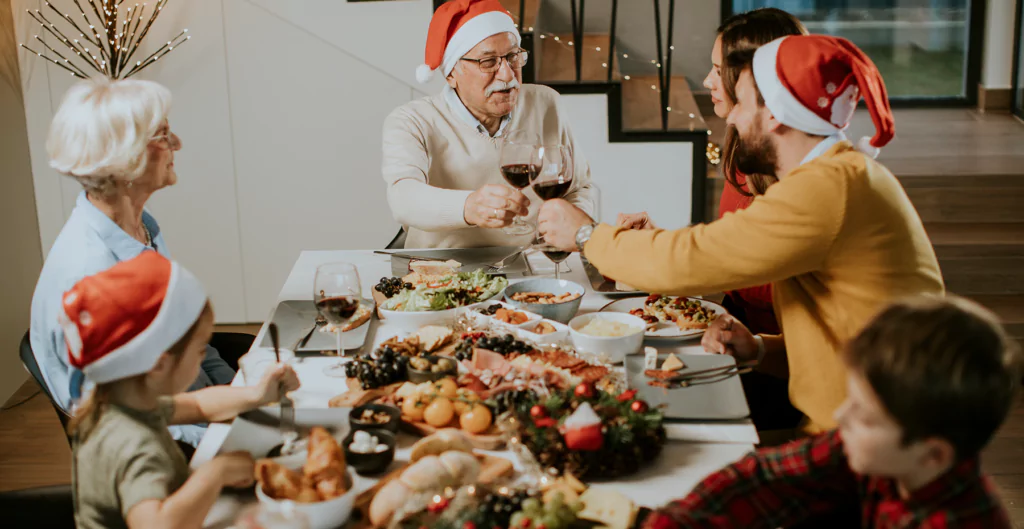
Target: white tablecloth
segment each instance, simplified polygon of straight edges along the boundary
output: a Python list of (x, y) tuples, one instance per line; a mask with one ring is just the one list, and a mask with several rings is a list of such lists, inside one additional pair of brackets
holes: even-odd
[[(611, 483), (595, 485), (599, 487), (612, 487), (630, 497), (639, 504), (654, 507), (684, 495), (705, 476), (749, 452), (759, 439), (749, 420), (729, 423), (692, 423), (667, 425), (670, 439), (657, 462), (634, 476)], [(355, 264), (359, 269), (364, 295), (368, 295), (381, 277), (391, 276), (390, 257), (367, 251), (307, 251), (301, 253), (279, 294), (278, 300), (311, 300), (316, 266), (328, 262), (343, 261)], [(323, 375), (323, 367), (337, 359), (326, 357), (304, 359), (295, 365), (303, 386), (292, 395), (297, 408), (325, 408), (329, 399), (344, 391), (341, 379)], [(562, 277), (588, 287), (581, 304), (580, 313), (598, 311), (611, 300), (591, 288), (578, 253), (566, 261), (572, 272), (562, 272)], [(251, 495), (225, 494), (217, 503), (207, 519), (207, 527), (227, 527), (241, 506), (255, 500)], [(225, 424), (212, 424), (192, 459), (193, 468), (207, 462), (217, 454), (231, 427)], [(375, 344), (404, 331), (373, 318), (366, 340)], [(698, 339), (659, 349), (690, 354), (704, 354)], [(538, 275), (549, 275), (554, 270), (542, 254), (534, 254), (530, 259)], [(264, 324), (249, 354), (250, 360), (263, 354), (272, 359), (272, 352), (257, 348), (267, 330)], [(402, 437), (396, 460), (407, 460), (412, 438)], [(374, 479), (358, 478), (354, 486), (361, 489), (372, 486)], [(240, 372), (233, 385), (244, 385), (244, 378)], [(509, 452), (499, 452), (494, 454), (512, 457)]]

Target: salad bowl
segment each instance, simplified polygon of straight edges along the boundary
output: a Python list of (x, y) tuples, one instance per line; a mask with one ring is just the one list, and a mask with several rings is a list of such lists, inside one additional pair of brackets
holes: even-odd
[(431, 278), (428, 282), (417, 284), (411, 289), (404, 289), (390, 298), (378, 301), (378, 315), (389, 324), (403, 329), (414, 330), (429, 325), (450, 325), (455, 322), (457, 311), (463, 307), (473, 308), (483, 303), (493, 300), (500, 300), (509, 282), (504, 277), (487, 275), (481, 269), (471, 273), (456, 273), (440, 277)]

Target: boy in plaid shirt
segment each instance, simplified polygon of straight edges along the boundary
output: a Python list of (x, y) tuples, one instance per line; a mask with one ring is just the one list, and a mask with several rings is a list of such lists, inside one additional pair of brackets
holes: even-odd
[(1017, 348), (990, 312), (964, 299), (927, 297), (897, 303), (880, 312), (848, 345), (846, 353), (848, 396), (836, 414), (839, 429), (777, 448), (759, 450), (707, 478), (687, 496), (651, 513), (643, 521), (643, 529), (718, 528), (771, 529), (796, 525), (815, 527), (1008, 529), (1012, 526), (990, 480), (981, 474), (978, 455), (1007, 416), (1021, 378)]

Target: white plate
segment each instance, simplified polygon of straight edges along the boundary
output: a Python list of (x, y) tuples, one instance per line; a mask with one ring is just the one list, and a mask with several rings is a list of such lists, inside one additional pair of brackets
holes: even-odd
[[(645, 337), (651, 339), (669, 339), (674, 340), (698, 337), (704, 335), (705, 329), (698, 329), (682, 331), (673, 323), (660, 322), (645, 332)], [(629, 313), (632, 309), (643, 308), (647, 297), (632, 297), (618, 300), (610, 303), (602, 308), (600, 312), (612, 312)], [(727, 313), (725, 308), (713, 302), (697, 298), (688, 298), (698, 301), (705, 307), (713, 310), (719, 317)]]

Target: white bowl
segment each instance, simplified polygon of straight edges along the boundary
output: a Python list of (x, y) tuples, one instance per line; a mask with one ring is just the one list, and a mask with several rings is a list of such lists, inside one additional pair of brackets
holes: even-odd
[[(622, 363), (627, 355), (640, 352), (643, 344), (646, 323), (638, 317), (621, 313), (593, 313), (578, 316), (569, 322), (569, 330), (574, 346), (581, 351), (594, 354), (610, 363)], [(626, 336), (616, 337), (608, 337), (594, 336), (578, 332), (595, 319), (617, 322), (628, 325), (637, 331)]]
[(287, 500), (276, 500), (265, 494), (258, 483), (255, 487), (256, 495), (261, 503), (279, 511), (286, 511), (290, 509), (305, 515), (309, 522), (309, 529), (335, 529), (346, 524), (350, 517), (354, 504), (357, 495), (350, 472), (346, 471), (346, 479), (349, 485), (349, 489), (345, 494), (329, 500), (313, 503), (300, 503)]

